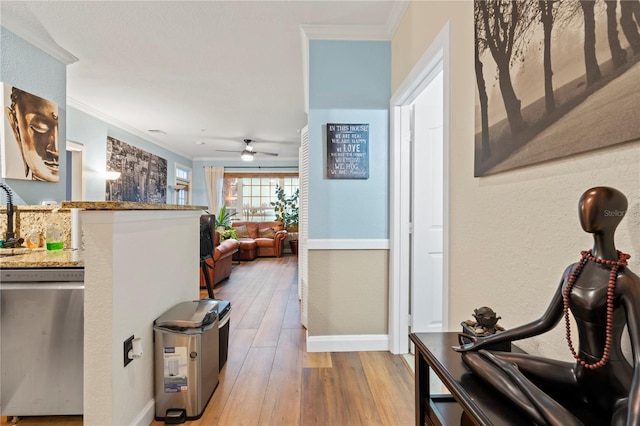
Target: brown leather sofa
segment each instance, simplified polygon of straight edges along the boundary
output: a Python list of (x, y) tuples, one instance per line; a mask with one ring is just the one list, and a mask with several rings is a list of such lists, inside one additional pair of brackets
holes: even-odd
[(233, 222), (232, 227), (237, 231), (240, 244), (239, 252), (235, 257), (240, 260), (252, 260), (258, 257), (281, 257), (283, 249), (283, 243), (287, 235), (287, 233), (281, 221), (256, 222), (245, 221)]
[[(204, 266), (200, 271), (200, 288), (206, 288), (206, 282), (203, 270), (209, 274), (209, 278), (212, 286), (217, 284), (231, 275), (233, 255), (238, 252), (240, 243), (236, 240), (230, 239), (220, 242), (220, 237), (218, 232), (214, 231), (213, 241), (214, 245), (212, 256), (207, 256), (204, 260)], [(203, 216), (200, 221), (208, 219)]]

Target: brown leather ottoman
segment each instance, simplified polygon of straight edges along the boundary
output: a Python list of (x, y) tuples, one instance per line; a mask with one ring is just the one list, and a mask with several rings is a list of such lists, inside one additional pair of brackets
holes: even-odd
[(256, 242), (252, 239), (244, 239), (239, 239), (240, 243), (239, 250), (233, 256), (233, 260), (255, 260), (257, 253), (257, 246)]

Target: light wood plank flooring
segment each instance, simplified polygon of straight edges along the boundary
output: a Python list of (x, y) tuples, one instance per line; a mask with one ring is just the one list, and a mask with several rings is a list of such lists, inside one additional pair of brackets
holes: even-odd
[[(186, 423), (193, 426), (207, 425), (272, 425), (276, 426), (311, 425), (334, 426), (345, 425), (414, 425), (414, 387), (413, 374), (403, 358), (386, 352), (306, 353), (304, 328), (300, 326), (297, 290), (297, 256), (286, 255), (281, 258), (264, 258), (236, 265), (230, 277), (215, 288), (216, 298), (232, 301), (228, 360), (220, 374), (220, 382), (200, 419)], [(20, 419), (19, 425), (27, 426), (46, 423), (31, 423), (32, 418)], [(81, 418), (74, 421), (56, 424), (82, 425)], [(150, 425), (159, 426), (165, 423), (154, 421)], [(207, 297), (206, 291), (201, 291), (201, 297)]]

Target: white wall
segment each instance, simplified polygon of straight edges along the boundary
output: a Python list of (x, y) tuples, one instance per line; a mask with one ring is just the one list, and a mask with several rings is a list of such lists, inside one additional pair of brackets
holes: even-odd
[[(616, 241), (619, 249), (632, 255), (629, 268), (640, 273), (640, 141), (633, 142), (488, 177), (474, 178), (474, 104), (476, 93), (473, 58), (473, 1), (412, 1), (392, 43), (392, 92), (395, 92), (445, 23), (449, 20), (451, 27), (451, 87), (444, 90), (451, 90), (450, 213), (449, 269), (450, 289), (449, 323), (454, 331), (458, 331), (456, 324), (471, 317), (474, 308), (484, 305), (492, 307), (502, 318), (501, 323), (508, 328), (536, 318), (544, 311), (565, 267), (579, 258), (580, 251), (592, 247), (591, 236), (582, 231), (578, 221), (577, 205), (580, 195), (589, 187), (601, 185), (613, 186), (625, 193), (629, 200), (628, 214), (618, 229)], [(521, 346), (527, 350), (551, 357), (570, 359), (562, 326), (552, 332), (523, 342)]]
[[(180, 302), (199, 299), (199, 218), (201, 211), (160, 211), (84, 211), (80, 212), (85, 249), (85, 338), (84, 361), (84, 424), (88, 426), (141, 424), (146, 426), (153, 420), (154, 410), (153, 322), (169, 308)], [(123, 344), (132, 334), (142, 339), (144, 356), (124, 367)]]

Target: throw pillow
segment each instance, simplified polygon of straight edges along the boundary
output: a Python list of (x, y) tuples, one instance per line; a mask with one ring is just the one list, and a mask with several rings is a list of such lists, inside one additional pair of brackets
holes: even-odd
[(262, 238), (275, 238), (275, 232), (273, 228), (265, 228), (263, 229), (259, 229), (259, 236)]
[(234, 228), (236, 231), (238, 239), (239, 238), (250, 238), (250, 236), (247, 228), (246, 225), (242, 225)]

